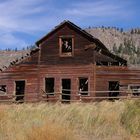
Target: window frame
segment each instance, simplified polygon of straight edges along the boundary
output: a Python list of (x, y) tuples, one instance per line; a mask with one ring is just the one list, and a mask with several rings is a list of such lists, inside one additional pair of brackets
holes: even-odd
[(28, 79), (17, 79), (19, 80), (15, 80), (13, 84), (14, 84), (14, 90), (13, 95), (16, 96), (16, 82), (21, 81), (25, 81), (25, 94), (26, 92), (26, 86), (28, 85), (27, 80)]
[[(62, 36), (59, 36), (59, 56), (62, 57), (73, 57), (74, 55), (74, 36), (72, 35), (66, 35)], [(64, 39), (67, 38), (71, 38), (72, 40), (72, 50), (70, 54), (69, 52), (63, 53), (62, 50), (62, 41), (63, 37)]]
[[(87, 76), (83, 77), (78, 77), (78, 89), (81, 96), (89, 96), (90, 95), (89, 92), (90, 87), (88, 86), (90, 85), (89, 82), (89, 77), (85, 77)], [(87, 79), (88, 81), (88, 85), (87, 83), (88, 88), (87, 91), (83, 91), (84, 92), (85, 92), (84, 94), (83, 92), (83, 95), (81, 90), (80, 92), (80, 79)], [(85, 94), (86, 92), (87, 92), (87, 94)]]
[[(140, 89), (140, 84), (129, 84), (128, 87), (129, 90), (131, 90), (133, 96), (140, 96), (140, 92), (139, 91)], [(135, 87), (139, 87), (138, 89), (136, 88), (132, 88)], [(134, 90), (138, 90), (138, 94), (136, 91)], [(134, 94), (134, 92), (135, 92), (135, 93)]]
[[(6, 89), (5, 93), (4, 91), (2, 95), (1, 93), (0, 95), (1, 96), (7, 95), (7, 85), (3, 84), (1, 85), (0, 86), (5, 86), (5, 91)], [(0, 91), (1, 92), (1, 89)]]
[[(55, 96), (55, 77), (45, 77), (44, 82), (45, 80), (44, 85), (44, 90), (46, 94), (46, 95), (51, 96)], [(53, 79), (53, 83), (54, 87), (53, 88), (53, 92), (47, 92), (46, 89), (46, 79)]]

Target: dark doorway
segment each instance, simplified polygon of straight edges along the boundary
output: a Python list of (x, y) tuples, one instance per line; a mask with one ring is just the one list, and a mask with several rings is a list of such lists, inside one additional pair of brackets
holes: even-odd
[[(69, 102), (70, 101), (70, 97), (71, 91), (70, 92), (71, 88), (71, 79), (62, 79), (62, 102)], [(64, 95), (63, 96), (63, 94), (64, 94)]]
[(111, 92), (109, 92), (109, 97), (115, 97), (119, 96), (119, 81), (109, 81), (109, 91), (113, 91)]
[(48, 96), (49, 95), (54, 95), (54, 78), (45, 78), (45, 90)]
[(16, 83), (16, 101), (21, 101), (22, 103), (24, 99), (25, 85), (25, 81), (18, 81), (14, 82)]

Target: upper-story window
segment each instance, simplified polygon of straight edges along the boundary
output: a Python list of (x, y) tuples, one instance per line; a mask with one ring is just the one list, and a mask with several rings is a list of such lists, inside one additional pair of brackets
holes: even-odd
[(63, 36), (59, 38), (59, 42), (60, 52), (60, 56), (73, 56), (74, 41), (73, 37), (69, 36)]

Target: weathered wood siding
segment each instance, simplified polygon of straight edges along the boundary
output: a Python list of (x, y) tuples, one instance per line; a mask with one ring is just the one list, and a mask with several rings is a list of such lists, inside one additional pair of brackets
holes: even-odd
[[(40, 43), (39, 48), (40, 50), (24, 60), (18, 64), (10, 67), (6, 70), (0, 73), (0, 85), (7, 85), (7, 95), (1, 96), (0, 95), (0, 99), (10, 99), (15, 93), (15, 81), (25, 80), (25, 99), (35, 99), (42, 100), (41, 92), (45, 90), (45, 78), (50, 78), (50, 77), (55, 79), (55, 86), (54, 92), (56, 92), (54, 96), (49, 96), (49, 98), (53, 98), (58, 97), (59, 93), (61, 93), (62, 87), (62, 79), (66, 78), (67, 79), (71, 79), (71, 95), (76, 95), (70, 99), (80, 99), (77, 92), (79, 87), (79, 78), (84, 77), (88, 78), (89, 87), (89, 91), (108, 91), (109, 84), (107, 83), (110, 81), (119, 81), (120, 85), (124, 85), (128, 86), (130, 84), (140, 84), (140, 70), (134, 70), (130, 69), (126, 66), (95, 66), (93, 49), (85, 50), (85, 46), (93, 43), (93, 39), (90, 39), (76, 29), (71, 26), (65, 23), (64, 26), (62, 26), (58, 29), (52, 34), (48, 35), (44, 41)], [(74, 56), (70, 57), (61, 57), (59, 53), (59, 36), (72, 36), (74, 39)], [(108, 93), (100, 93), (90, 92), (89, 96), (108, 96)], [(95, 42), (99, 48), (99, 42)], [(121, 93), (121, 95), (125, 95), (125, 93)], [(121, 86), (121, 90), (123, 90)]]
[[(9, 67), (7, 70), (3, 71), (0, 75), (0, 84), (3, 85), (7, 85), (7, 95), (5, 95), (5, 99), (6, 98), (12, 98), (12, 95), (15, 95), (15, 81), (25, 80), (25, 99), (28, 98), (36, 98), (38, 91), (38, 64), (38, 53), (37, 53), (35, 54), (34, 54), (30, 57), (25, 60), (14, 66)], [(0, 95), (0, 99), (3, 98), (4, 98), (4, 95), (2, 98)], [(30, 95), (31, 93), (31, 97)]]
[[(91, 43), (89, 40), (79, 33), (67, 26), (65, 26), (59, 30), (52, 35), (48, 38), (46, 40), (40, 47), (40, 51), (34, 54), (33, 55), (22, 62), (21, 63), (11, 67), (2, 73), (1, 77), (1, 81), (3, 84), (4, 80), (7, 87), (7, 91), (8, 95), (14, 95), (15, 93), (15, 81), (20, 80), (25, 80), (25, 99), (36, 98), (41, 98), (41, 94), (42, 90), (45, 91), (45, 77), (54, 77), (55, 79), (55, 92), (61, 92), (61, 81), (63, 78), (67, 78), (71, 79), (71, 91), (72, 89), (74, 91), (70, 93), (79, 95), (74, 90), (78, 90), (79, 83), (78, 82), (78, 78), (81, 77), (87, 77), (89, 80), (89, 90), (95, 90), (93, 84), (94, 86), (93, 62), (93, 51), (89, 50), (85, 51), (85, 45), (87, 45)], [(60, 57), (59, 52), (59, 37), (62, 36), (66, 36), (64, 35), (69, 35), (74, 37), (74, 56), (72, 57)], [(50, 97), (53, 98), (58, 95), (52, 96)], [(90, 96), (94, 96), (92, 92)]]
[[(74, 94), (78, 96), (78, 93), (75, 92), (78, 91), (79, 82), (78, 84), (78, 78), (83, 77), (87, 77), (89, 80), (89, 90), (91, 91), (95, 90), (93, 84), (94, 86), (94, 82), (93, 63), (93, 51), (89, 49), (90, 50), (85, 51), (85, 46), (91, 44), (91, 42), (86, 38), (79, 33), (74, 30), (70, 27), (66, 25), (65, 26), (50, 36), (42, 43), (40, 47), (41, 51), (40, 56), (41, 56), (40, 61), (40, 87), (40, 92), (42, 89), (45, 90), (44, 83), (44, 78), (47, 77), (54, 77), (55, 79), (55, 92), (61, 92), (61, 81), (63, 78), (67, 78), (71, 79), (71, 90), (76, 90), (70, 93), (73, 95)], [(62, 36), (69, 36), (69, 35), (74, 37), (74, 56), (70, 57), (61, 57), (59, 53), (59, 37)], [(91, 93), (91, 96), (94, 96), (94, 93)], [(50, 98), (54, 98), (51, 95)], [(57, 96), (56, 94), (54, 97)]]
[[(127, 90), (129, 84), (139, 84), (140, 86), (140, 70), (138, 69), (130, 69), (130, 68), (125, 66), (125, 67), (110, 66), (106, 67), (108, 66), (97, 66), (96, 69), (96, 82), (97, 82), (96, 86), (96, 90), (99, 91), (108, 91), (109, 89), (109, 81), (119, 81), (120, 85), (120, 90), (122, 91)], [(97, 93), (96, 96), (109, 96), (109, 94), (107, 93)], [(122, 95), (126, 95), (126, 93), (119, 93)]]
[[(78, 33), (74, 30), (69, 27), (70, 26), (65, 25), (64, 27), (57, 31), (52, 35), (47, 38), (46, 41), (43, 42), (40, 47), (41, 49), (41, 60), (40, 58), (41, 63), (39, 64), (44, 65), (73, 65), (71, 64), (75, 65), (80, 64), (80, 65), (91, 64), (89, 63), (93, 62), (93, 51), (89, 50), (85, 51), (85, 45), (87, 45), (91, 44), (91, 42), (80, 34), (81, 33)], [(69, 35), (74, 37), (74, 57), (60, 57), (59, 52), (59, 37), (62, 36), (67, 36)]]

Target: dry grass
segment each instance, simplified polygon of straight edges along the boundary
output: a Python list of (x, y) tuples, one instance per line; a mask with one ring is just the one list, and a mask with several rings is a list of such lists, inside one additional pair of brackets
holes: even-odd
[(0, 105), (0, 140), (77, 140), (75, 139), (85, 140), (138, 140), (140, 136), (140, 100), (130, 100), (128, 101), (123, 101), (109, 102), (105, 101), (98, 103), (90, 103), (86, 104), (78, 103), (70, 104), (66, 105), (62, 104), (49, 104), (45, 103), (33, 104), (9, 105)]
[(74, 136), (74, 132), (69, 128), (68, 127), (64, 127), (55, 123), (46, 121), (44, 125), (40, 126), (36, 126), (32, 127), (32, 129), (27, 135), (27, 140), (76, 140), (76, 136)]

